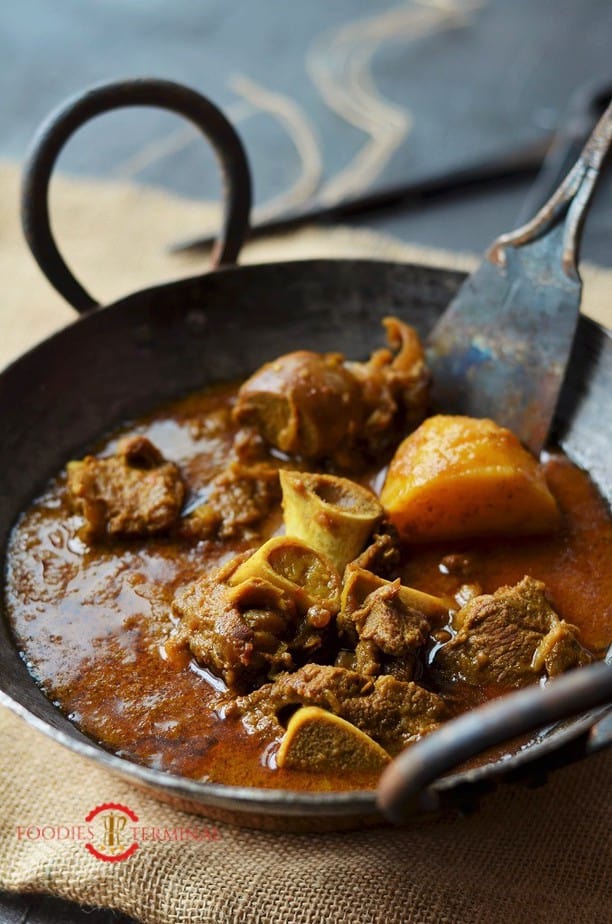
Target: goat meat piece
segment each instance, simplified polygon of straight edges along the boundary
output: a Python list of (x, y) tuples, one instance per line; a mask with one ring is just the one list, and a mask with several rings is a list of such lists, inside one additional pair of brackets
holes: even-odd
[(179, 621), (176, 629), (166, 644), (166, 653), (170, 660), (176, 660), (178, 652), (188, 649), (198, 662), (222, 678), (231, 689), (243, 691), (248, 690), (273, 678), (282, 671), (293, 669), (320, 648), (326, 635), (327, 621), (321, 620), (311, 607), (306, 613), (299, 612), (293, 599), (278, 588), (262, 579), (254, 578), (229, 587), (227, 579), (251, 553), (245, 553), (228, 563), (213, 574), (200, 579), (187, 586), (173, 601), (172, 610)]
[(294, 672), (279, 675), (273, 683), (264, 686), (247, 696), (238, 698), (229, 707), (229, 713), (240, 716), (246, 728), (252, 732), (275, 738), (281, 738), (285, 730), (278, 716), (289, 707), (312, 705), (326, 709), (355, 725), (393, 754), (437, 726), (446, 716), (445, 704), (439, 697), (411, 682), (401, 682), (390, 676), (384, 676), (374, 679), (344, 668), (310, 663)]
[(559, 618), (548, 601), (543, 583), (526, 575), (517, 585), (500, 587), (493, 595), (485, 594), (473, 598), (456, 614), (455, 621), (458, 631), (454, 638), (440, 648), (434, 662), (434, 671), (446, 678), (459, 677), (473, 685), (496, 684), (506, 687), (519, 687), (534, 682), (543, 675), (553, 676), (568, 669), (591, 661), (590, 655), (579, 645), (577, 629)]
[(281, 491), (277, 469), (263, 464), (247, 466), (234, 461), (214, 479), (211, 493), (206, 505), (219, 516), (218, 537), (224, 539), (238, 537), (243, 537), (247, 531), (257, 527), (280, 501)]
[(347, 363), (347, 367), (360, 383), (366, 417), (360, 436), (360, 442), (365, 446), (369, 457), (378, 458), (397, 445), (398, 440), (419, 425), (426, 415), (429, 403), (430, 377), (421, 343), (417, 331), (392, 316), (383, 320), (389, 347), (375, 351), (366, 363)]
[(381, 577), (391, 580), (397, 576), (397, 570), (401, 561), (401, 554), (398, 535), (394, 527), (390, 523), (386, 522), (381, 525), (380, 531), (373, 535), (371, 542), (358, 557), (348, 564), (346, 568), (353, 569), (357, 568), (369, 571)]
[(336, 353), (322, 354), (301, 350), (283, 356), (266, 364), (242, 385), (233, 414), (235, 421), (255, 428), (269, 444), (290, 455), (313, 459), (331, 457), (345, 440), (353, 441), (363, 422), (363, 410), (361, 405), (359, 388), (353, 376), (344, 368), (342, 355)]
[[(429, 390), (429, 376), (422, 347), (416, 331), (394, 318), (388, 318), (384, 320), (390, 348), (375, 351), (367, 362), (346, 362), (340, 353), (321, 354), (303, 350), (290, 353), (264, 365), (241, 386), (233, 415), (235, 421), (243, 426), (252, 428), (270, 445), (291, 456), (311, 460), (330, 460), (338, 467), (349, 470), (362, 466), (364, 461), (376, 459), (390, 450), (404, 434), (421, 422), (426, 412)], [(242, 436), (234, 448), (240, 452), (244, 440)]]
[(355, 626), (359, 639), (374, 643), (383, 654), (395, 657), (402, 657), (412, 654), (426, 643), (430, 627), (428, 620), (422, 613), (405, 605), (399, 595), (401, 585), (399, 579), (391, 584), (382, 586), (368, 595), (362, 607), (350, 614), (350, 618)]
[(178, 521), (185, 494), (185, 487), (178, 467), (173, 463), (165, 461), (158, 449), (145, 437), (137, 436), (123, 440), (118, 446), (116, 455), (106, 458), (97, 458), (90, 455), (79, 461), (69, 462), (67, 469), (67, 488), (73, 507), (85, 520), (85, 533), (88, 539), (100, 539), (106, 535), (130, 537), (158, 534), (168, 530)]

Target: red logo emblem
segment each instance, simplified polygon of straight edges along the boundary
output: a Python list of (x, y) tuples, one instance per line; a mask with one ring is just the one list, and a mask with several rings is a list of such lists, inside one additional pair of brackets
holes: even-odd
[(138, 823), (138, 817), (130, 808), (118, 803), (105, 803), (98, 806), (87, 815), (85, 821), (92, 824), (95, 843), (87, 842), (84, 847), (94, 856), (102, 861), (113, 862), (118, 862), (129, 858), (138, 848), (138, 842), (131, 839), (132, 826), (128, 822)]

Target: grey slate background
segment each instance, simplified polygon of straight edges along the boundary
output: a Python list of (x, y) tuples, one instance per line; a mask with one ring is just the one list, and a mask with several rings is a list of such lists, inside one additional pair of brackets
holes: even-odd
[[(399, 8), (414, 11), (435, 7), (433, 0), (395, 4), (382, 0), (312, 0), (308, 3), (274, 0), (8, 0), (0, 10), (0, 154), (21, 161), (37, 124), (61, 100), (90, 84), (119, 77), (155, 75), (186, 82), (208, 94), (231, 115), (245, 108), (231, 81), (239, 74), (296, 102), (315, 130), (324, 167), (323, 180), (333, 177), (359, 152), (368, 137), (328, 108), (307, 72), (306, 57), (314, 42), (323, 42), (343, 26)], [(538, 138), (560, 121), (571, 92), (587, 81), (611, 79), (612, 3), (608, 0), (451, 0), (457, 10), (464, 9), (464, 25), (439, 27), (415, 39), (397, 35), (383, 42), (372, 59), (372, 75), (379, 93), (387, 100), (409, 109), (415, 125), (371, 188), (424, 177), (501, 152)], [(163, 112), (115, 113), (83, 129), (61, 157), (60, 169), (81, 174), (128, 176), (138, 182), (160, 185), (190, 197), (217, 196), (217, 177), (212, 157), (197, 137), (140, 170), (133, 165), (144, 148), (180, 138), (182, 123)], [(470, 210), (441, 207), (405, 219), (383, 216), (384, 225), (410, 241), (481, 250), (492, 236), (513, 225), (524, 190), (515, 184), (508, 190), (488, 191), (484, 204), (475, 196)], [(252, 162), (257, 202), (262, 202), (286, 189), (299, 175), (299, 160), (284, 128), (268, 112), (244, 116), (236, 121)], [(586, 252), (601, 262), (612, 262), (612, 236), (599, 206), (589, 220)], [(610, 183), (604, 197), (612, 209)], [(367, 218), (367, 225), (380, 225), (379, 218)]]

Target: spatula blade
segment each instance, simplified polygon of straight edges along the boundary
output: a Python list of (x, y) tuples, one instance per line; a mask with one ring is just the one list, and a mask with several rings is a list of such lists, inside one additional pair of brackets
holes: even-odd
[(489, 417), (512, 430), (532, 452), (539, 454), (547, 438), (576, 330), (581, 297), (581, 284), (578, 276), (564, 270), (560, 258), (562, 228), (519, 248), (509, 246), (502, 251), (504, 259), (499, 262), (489, 256), (467, 280), (429, 337), (428, 357), (434, 380), (434, 409), (444, 413), (458, 413), (476, 417)]
[(556, 191), (530, 222), (510, 233), (502, 235), (493, 244), (480, 268), (467, 280), (430, 335), (428, 355), (434, 378), (434, 401), (439, 411), (491, 418), (512, 430), (535, 455), (540, 453), (548, 437), (574, 339), (580, 307), (581, 284), (577, 269), (581, 228), (591, 197), (612, 144), (612, 105), (611, 101), (583, 148), (579, 158)]

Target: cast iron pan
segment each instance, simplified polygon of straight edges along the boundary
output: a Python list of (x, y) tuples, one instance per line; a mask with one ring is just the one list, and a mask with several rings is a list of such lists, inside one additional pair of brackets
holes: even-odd
[[(32, 251), (50, 281), (81, 314), (80, 318), (21, 357), (0, 374), (1, 469), (0, 542), (4, 549), (15, 518), (68, 459), (83, 452), (106, 431), (171, 399), (216, 382), (243, 378), (269, 358), (294, 349), (340, 350), (351, 358), (364, 358), (380, 340), (380, 318), (390, 313), (407, 319), (424, 337), (463, 281), (462, 273), (413, 265), (361, 260), (315, 260), (238, 268), (233, 265), (247, 230), (251, 191), (248, 167), (240, 141), (222, 113), (193, 90), (160, 80), (138, 80), (94, 88), (53, 113), (36, 138), (24, 179), (23, 222)], [(57, 155), (70, 135), (87, 120), (110, 109), (136, 105), (160, 106), (190, 119), (214, 145), (225, 183), (225, 216), (210, 273), (138, 292), (101, 309), (66, 267), (51, 233), (47, 204), (48, 183)], [(49, 737), (164, 800), (198, 813), (251, 826), (300, 830), (326, 830), (382, 821), (374, 791), (318, 794), (244, 788), (197, 782), (136, 764), (115, 756), (85, 736), (49, 701), (34, 682), (18, 652), (4, 613), (0, 623), (0, 700)], [(586, 468), (608, 501), (612, 498), (612, 436), (608, 403), (612, 392), (612, 338), (602, 327), (582, 317), (555, 425), (554, 439), (574, 461)], [(417, 807), (473, 809), (479, 797), (505, 779), (539, 783), (550, 769), (583, 757), (612, 741), (612, 714), (592, 699), (577, 702), (571, 719), (540, 730), (534, 744), (509, 759), (435, 779)], [(530, 726), (547, 725), (553, 713), (528, 707)], [(611, 670), (597, 664), (599, 686), (609, 683)], [(594, 668), (584, 668), (550, 685), (559, 687)], [(475, 754), (488, 743), (477, 736), (468, 747)]]

